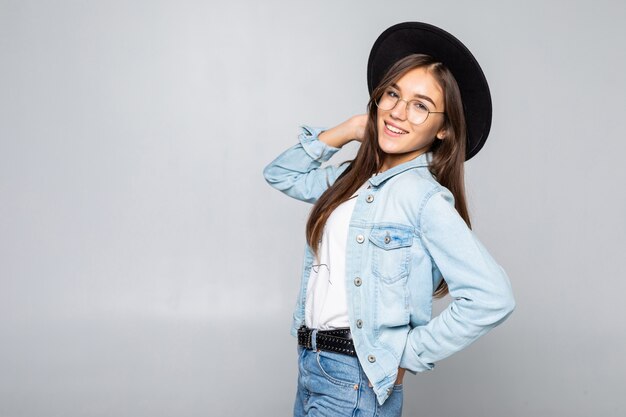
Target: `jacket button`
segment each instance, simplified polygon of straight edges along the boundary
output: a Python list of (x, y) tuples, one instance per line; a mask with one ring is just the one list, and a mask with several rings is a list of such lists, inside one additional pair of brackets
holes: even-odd
[(373, 355), (369, 355), (368, 358), (367, 358), (370, 363), (372, 363), (376, 362), (376, 357)]
[(360, 234), (356, 236), (356, 241), (359, 243), (363, 243), (364, 241), (364, 236), (361, 234)]
[(384, 240), (385, 244), (386, 244), (390, 243), (391, 239), (391, 237), (387, 235), (388, 236), (385, 236)]
[(356, 277), (354, 280), (354, 283), (356, 287), (361, 286), (362, 282), (362, 279), (360, 277)]
[(392, 394), (393, 390), (391, 387), (387, 389), (387, 394), (390, 395)]
[(370, 203), (374, 201), (374, 196), (371, 194), (367, 196), (366, 200), (369, 204)]
[(356, 322), (357, 328), (362, 328), (363, 324), (363, 321), (360, 319), (359, 318)]

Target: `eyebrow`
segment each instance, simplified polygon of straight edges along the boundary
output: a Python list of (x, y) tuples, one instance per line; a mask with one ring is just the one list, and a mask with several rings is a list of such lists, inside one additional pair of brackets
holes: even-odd
[[(431, 98), (425, 95), (420, 94), (416, 93), (413, 97), (415, 97), (423, 99), (429, 101), (435, 108), (436, 109), (437, 107), (434, 102)], [(393, 88), (400, 91), (400, 89), (395, 82), (390, 86)]]

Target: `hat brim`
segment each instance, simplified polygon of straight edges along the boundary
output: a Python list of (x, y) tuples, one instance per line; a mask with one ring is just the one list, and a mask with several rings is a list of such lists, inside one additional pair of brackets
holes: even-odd
[(481, 68), (472, 54), (459, 40), (449, 33), (435, 26), (419, 22), (405, 22), (393, 26), (384, 31), (375, 42), (369, 56), (367, 73), (368, 87), (370, 94), (380, 82), (388, 69), (398, 60), (415, 53), (426, 54), (443, 63), (452, 73), (456, 80), (460, 90), (467, 127), (467, 135), (466, 160), (470, 159), (482, 148), (490, 131), (492, 116), (492, 105), (490, 93), (487, 81)]

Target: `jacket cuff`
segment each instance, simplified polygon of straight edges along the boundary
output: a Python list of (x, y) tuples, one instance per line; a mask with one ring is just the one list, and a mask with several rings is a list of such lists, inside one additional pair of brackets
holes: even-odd
[(322, 162), (326, 161), (340, 149), (329, 145), (319, 140), (318, 135), (326, 129), (307, 126), (301, 126), (302, 131), (298, 138), (305, 152), (314, 160)]
[(399, 365), (399, 367), (403, 368), (414, 374), (418, 372), (428, 371), (433, 369), (435, 365), (431, 363), (427, 363), (422, 361), (419, 357), (414, 351), (409, 338), (406, 343)]

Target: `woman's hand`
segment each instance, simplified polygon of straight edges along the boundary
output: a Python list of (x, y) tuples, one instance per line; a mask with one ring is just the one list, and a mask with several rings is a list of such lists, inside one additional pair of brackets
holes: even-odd
[[(397, 377), (395, 382), (394, 385), (399, 385), (403, 384), (403, 380), (406, 369), (402, 368), (399, 367)], [(368, 379), (368, 385), (369, 387), (373, 387), (370, 381)]]
[(329, 146), (340, 148), (352, 140), (362, 141), (364, 137), (368, 116), (367, 114), (363, 114), (354, 116), (340, 124), (332, 128), (321, 133), (318, 138)]
[(395, 380), (395, 385), (399, 385), (403, 383), (403, 379), (406, 369), (402, 368), (398, 368), (398, 373), (396, 381)]

